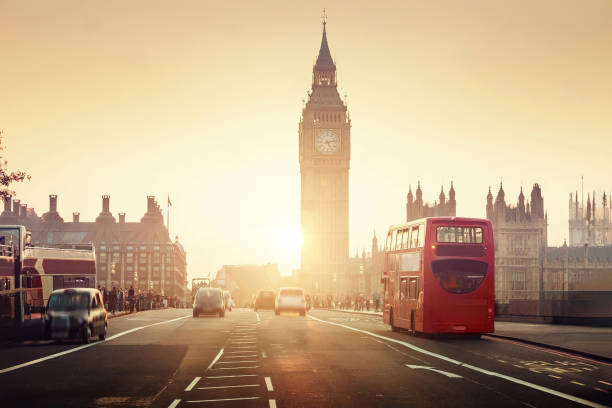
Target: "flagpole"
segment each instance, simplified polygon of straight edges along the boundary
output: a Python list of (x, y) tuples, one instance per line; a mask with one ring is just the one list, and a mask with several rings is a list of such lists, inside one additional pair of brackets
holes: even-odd
[(168, 194), (167, 207), (167, 228), (170, 239), (171, 239), (170, 231), (169, 227), (170, 223), (170, 211), (169, 213), (170, 201), (169, 196)]

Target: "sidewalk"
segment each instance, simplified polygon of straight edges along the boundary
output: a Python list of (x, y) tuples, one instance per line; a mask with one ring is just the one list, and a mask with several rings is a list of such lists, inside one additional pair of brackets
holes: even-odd
[(612, 327), (598, 327), (569, 325), (539, 324), (495, 321), (495, 334), (494, 335), (507, 338), (530, 342), (536, 344), (540, 344), (552, 346), (556, 348), (576, 351), (580, 353), (603, 357), (609, 361), (612, 361)]
[[(494, 336), (504, 338), (531, 343), (537, 345), (547, 346), (570, 352), (574, 352), (588, 356), (599, 357), (612, 363), (612, 327), (598, 327), (571, 325), (539, 324), (496, 321)], [(362, 312), (350, 310), (334, 309), (324, 309), (331, 311), (369, 315), (382, 316), (382, 312)]]

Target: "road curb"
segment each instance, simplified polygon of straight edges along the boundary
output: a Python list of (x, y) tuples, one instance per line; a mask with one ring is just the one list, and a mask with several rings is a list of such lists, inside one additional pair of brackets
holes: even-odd
[(612, 364), (612, 358), (582, 351), (544, 343), (529, 340), (517, 337), (495, 334), (488, 333), (484, 335), (486, 336), (519, 342), (544, 348), (572, 354), (601, 362), (608, 364)]
[(140, 310), (142, 311), (126, 312), (121, 312), (117, 314), (113, 314), (109, 312), (107, 314), (107, 318), (110, 319), (121, 317), (129, 315), (133, 315), (138, 313), (145, 312), (145, 310)]

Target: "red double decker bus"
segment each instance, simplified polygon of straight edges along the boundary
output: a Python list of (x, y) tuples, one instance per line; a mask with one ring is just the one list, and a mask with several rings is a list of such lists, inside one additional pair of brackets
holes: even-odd
[(395, 330), (400, 328), (407, 329), (413, 333), (469, 333), (478, 334), (494, 332), (494, 243), (491, 222), (483, 219), (451, 217), (433, 217), (416, 220), (406, 224), (390, 227), (385, 244), (385, 265), (383, 275), (385, 302), (383, 312), (384, 321)]

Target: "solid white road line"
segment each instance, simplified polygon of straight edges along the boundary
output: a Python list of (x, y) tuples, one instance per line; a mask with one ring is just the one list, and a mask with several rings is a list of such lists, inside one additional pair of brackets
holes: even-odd
[(256, 348), (256, 346), (231, 346), (234, 348), (239, 349), (243, 349)]
[(226, 378), (230, 378), (247, 377), (251, 377), (258, 376), (255, 374), (241, 374), (239, 375), (232, 375), (214, 376), (210, 376), (204, 377), (208, 379)]
[(406, 366), (413, 369), (423, 369), (439, 373), (440, 374), (444, 375), (450, 378), (462, 378), (462, 376), (452, 373), (438, 369), (436, 369), (432, 367), (415, 365), (405, 364), (405, 366)]
[(214, 369), (223, 370), (227, 370), (244, 369), (259, 368), (259, 366), (242, 366), (240, 367), (222, 367), (216, 368)]
[(265, 381), (266, 385), (268, 391), (274, 391), (273, 384), (272, 386), (271, 378), (269, 377), (265, 377)]
[(201, 378), (202, 377), (195, 377), (193, 381), (185, 388), (185, 391), (191, 391), (193, 388)]
[(30, 361), (6, 368), (0, 370), (0, 374), (10, 372), (22, 368), (40, 363), (44, 361), (52, 359), (75, 352), (81, 350), (108, 342), (125, 335), (150, 327), (162, 324), (164, 324), (176, 321), (190, 317), (190, 315), (185, 316), (165, 321), (159, 322), (144, 326), (133, 328), (125, 331), (106, 338), (105, 340), (99, 340), (93, 343), (83, 345), (67, 350)]
[(167, 407), (170, 408), (175, 408), (177, 407), (181, 400), (180, 399), (176, 399)]
[(234, 361), (220, 362), (215, 363), (217, 364), (228, 364), (245, 363), (255, 363), (258, 361), (256, 360), (243, 360), (239, 361)]
[(259, 397), (243, 397), (241, 398), (233, 398), (219, 399), (201, 400), (187, 401), (185, 402), (192, 403), (213, 402), (229, 401), (248, 400), (253, 400), (261, 398)]
[(338, 323), (328, 321), (317, 318), (309, 314), (308, 317), (313, 320), (323, 323), (340, 327), (353, 331), (398, 344), (402, 345), (415, 351), (429, 356), (443, 360), (450, 363), (488, 375), (500, 378), (565, 399), (574, 402), (584, 405), (596, 408), (605, 408), (605, 405), (600, 404), (577, 397), (554, 390), (546, 387), (535, 384), (513, 377), (467, 364), (457, 360), (426, 350), (407, 342), (384, 336), (375, 333)]
[(270, 399), (269, 402), (269, 408), (275, 408), (277, 407), (276, 402), (274, 399)]
[(260, 317), (259, 312), (256, 312), (257, 322), (258, 323), (262, 322), (261, 321)]
[(226, 356), (223, 358), (228, 359), (242, 358), (257, 357), (257, 354), (249, 354), (249, 355), (231, 356)]
[(224, 351), (224, 348), (221, 348), (221, 349), (219, 352), (207, 368), (206, 371), (210, 370), (219, 359), (222, 355)]
[(221, 386), (201, 387), (196, 388), (199, 390), (216, 389), (234, 388), (251, 387), (259, 387), (262, 385), (258, 384), (249, 384), (247, 385), (239, 385)]

